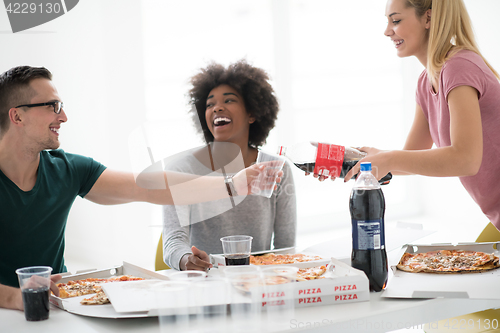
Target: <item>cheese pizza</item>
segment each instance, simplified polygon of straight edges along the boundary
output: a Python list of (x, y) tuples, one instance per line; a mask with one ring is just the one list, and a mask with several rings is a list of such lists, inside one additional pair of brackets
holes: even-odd
[(314, 256), (302, 254), (282, 254), (268, 253), (263, 255), (255, 256), (250, 256), (250, 264), (257, 265), (271, 265), (290, 264), (302, 262), (306, 262), (324, 259), (318, 256)]
[(415, 254), (405, 253), (396, 267), (403, 271), (415, 273), (419, 272), (432, 273), (451, 273), (474, 272), (482, 272), (494, 269), (500, 267), (499, 261), (499, 257), (488, 253), (473, 251), (451, 250), (441, 250)]
[(297, 281), (304, 281), (318, 279), (322, 279), (324, 278), (323, 274), (325, 273), (327, 269), (325, 265), (321, 265), (323, 266), (318, 266), (314, 267), (299, 269), (297, 273)]
[[(327, 271), (326, 265), (307, 268), (299, 269), (295, 278), (291, 280), (288, 276), (284, 275), (284, 276), (277, 275), (273, 276), (265, 276), (263, 280), (255, 281), (255, 277), (253, 275), (249, 275), (248, 278), (249, 281), (245, 281), (247, 277), (242, 276), (238, 282), (233, 283), (233, 286), (240, 290), (247, 291), (251, 288), (254, 287), (266, 285), (275, 285), (288, 283), (293, 282), (298, 282), (326, 278), (322, 275)], [(278, 269), (276, 272), (280, 272)]]
[(124, 276), (112, 277), (107, 279), (97, 278), (91, 278), (56, 284), (59, 289), (59, 298), (69, 298), (93, 294), (97, 294), (89, 298), (84, 299), (79, 303), (86, 305), (105, 304), (110, 302), (102, 289), (102, 284), (105, 283), (125, 281), (145, 280), (141, 278), (128, 275), (122, 275)]

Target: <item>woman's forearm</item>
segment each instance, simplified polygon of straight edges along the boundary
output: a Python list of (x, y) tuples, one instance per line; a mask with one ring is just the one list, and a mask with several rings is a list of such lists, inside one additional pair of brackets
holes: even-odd
[(452, 146), (423, 150), (400, 150), (388, 152), (388, 156), (390, 168), (393, 174), (417, 174), (427, 176), (441, 177), (464, 176), (471, 176), (477, 173), (481, 164), (482, 154), (480, 157), (476, 156), (471, 156), (458, 150)]

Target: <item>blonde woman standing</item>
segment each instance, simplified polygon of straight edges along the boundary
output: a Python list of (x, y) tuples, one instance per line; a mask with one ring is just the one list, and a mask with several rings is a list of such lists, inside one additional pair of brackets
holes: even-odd
[[(361, 148), (369, 154), (362, 160), (373, 164), (377, 169), (379, 178), (391, 171), (394, 174), (415, 174), (438, 177), (458, 176), (467, 191), (494, 225), (500, 230), (500, 188), (494, 180), (499, 178), (500, 170), (500, 90), (499, 75), (484, 58), (479, 51), (475, 41), (469, 16), (462, 0), (388, 0), (386, 8), (386, 15), (388, 22), (385, 34), (393, 42), (399, 57), (415, 56), (425, 67), (418, 80), (414, 121), (404, 146), (403, 150), (384, 151), (368, 147)], [(359, 171), (359, 164), (345, 176), (345, 182)], [(434, 143), (437, 148), (431, 149)]]

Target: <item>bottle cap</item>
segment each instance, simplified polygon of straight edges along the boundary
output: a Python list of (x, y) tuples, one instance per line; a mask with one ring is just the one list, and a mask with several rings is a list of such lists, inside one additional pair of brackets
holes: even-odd
[(286, 154), (286, 152), (287, 148), (284, 146), (278, 146), (278, 149), (277, 154), (281, 156)]
[(360, 165), (360, 170), (363, 171), (370, 171), (372, 170), (371, 163), (372, 162), (362, 162)]

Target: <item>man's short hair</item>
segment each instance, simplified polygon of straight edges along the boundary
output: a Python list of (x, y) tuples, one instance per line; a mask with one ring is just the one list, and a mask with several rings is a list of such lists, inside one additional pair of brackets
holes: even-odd
[(50, 71), (43, 67), (17, 66), (19, 67), (14, 67), (0, 75), (0, 138), (9, 129), (9, 117), (8, 113), (11, 108), (23, 104), (29, 104), (35, 93), (33, 89), (29, 85), (32, 80), (39, 78), (44, 78), (52, 81), (52, 75)]

